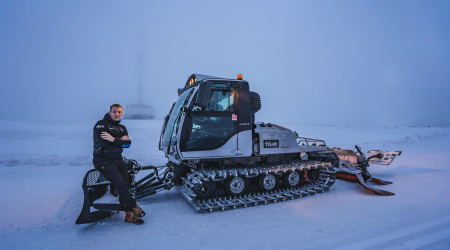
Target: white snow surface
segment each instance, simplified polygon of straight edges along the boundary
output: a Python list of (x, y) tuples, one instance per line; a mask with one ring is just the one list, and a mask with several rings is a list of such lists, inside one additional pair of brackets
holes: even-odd
[[(402, 154), (389, 166), (372, 165), (369, 169), (373, 176), (395, 182), (390, 185), (377, 187), (396, 193), (395, 196), (375, 196), (357, 184), (338, 180), (332, 187), (330, 192), (296, 200), (212, 213), (196, 213), (175, 188), (137, 201), (147, 213), (142, 225), (123, 223), (123, 212), (93, 224), (75, 225), (75, 221), (81, 210), (83, 202), (82, 179), (87, 170), (92, 169), (92, 131), (94, 123), (64, 124), (42, 124), (15, 122), (0, 120), (0, 209), (3, 213), (0, 217), (0, 249), (336, 249), (450, 249), (450, 128), (424, 127), (382, 127), (279, 124), (298, 132), (300, 136), (325, 140), (328, 146), (353, 149), (356, 143), (365, 150), (402, 150)], [(131, 148), (124, 151), (124, 157), (135, 159), (142, 165), (163, 165), (167, 162), (163, 153), (157, 150), (162, 120), (124, 121), (129, 131), (132, 142)]]

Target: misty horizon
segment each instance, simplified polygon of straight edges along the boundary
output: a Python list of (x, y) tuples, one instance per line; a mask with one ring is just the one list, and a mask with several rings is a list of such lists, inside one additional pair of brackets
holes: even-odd
[(128, 105), (138, 104), (138, 83), (143, 82), (142, 102), (153, 107), (157, 120), (166, 116), (177, 97), (177, 89), (183, 87), (191, 73), (197, 73), (235, 79), (240, 72), (250, 85), (250, 90), (260, 94), (263, 108), (255, 115), (258, 121), (277, 123), (382, 125), (403, 126), (450, 126), (450, 101), (447, 96), (450, 91), (450, 32), (448, 28), (450, 3), (443, 1), (422, 2), (418, 1), (374, 2), (345, 1), (341, 2), (255, 1), (243, 2), (231, 1), (216, 3), (205, 1), (184, 2), (180, 1), (156, 3), (143, 1), (129, 3), (105, 1), (86, 2), (2, 1), (0, 5), (0, 79), (2, 90), (0, 120), (43, 122), (95, 121), (102, 118), (112, 103), (121, 103), (126, 114)]

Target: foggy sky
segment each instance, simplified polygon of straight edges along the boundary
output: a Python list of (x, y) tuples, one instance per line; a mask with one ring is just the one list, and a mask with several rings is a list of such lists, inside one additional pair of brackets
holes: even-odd
[(144, 82), (144, 103), (154, 106), (158, 120), (166, 115), (177, 96), (177, 89), (183, 87), (190, 74), (198, 73), (234, 79), (239, 72), (249, 81), (251, 90), (259, 93), (262, 99), (262, 109), (257, 114), (257, 121), (273, 122), (335, 124), (416, 125), (450, 126), (450, 120), (450, 69), (450, 1), (217, 1), (46, 1), (0, 1), (0, 60), (1, 104), (0, 119), (13, 120), (59, 122), (64, 121), (95, 121), (101, 118), (112, 103), (129, 104), (137, 103), (137, 87), (140, 80)]

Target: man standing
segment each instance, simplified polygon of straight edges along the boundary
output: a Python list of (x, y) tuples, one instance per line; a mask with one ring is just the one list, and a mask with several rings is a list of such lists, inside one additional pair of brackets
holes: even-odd
[(143, 222), (142, 218), (146, 213), (137, 205), (130, 192), (130, 182), (127, 167), (122, 157), (123, 148), (129, 148), (131, 144), (131, 141), (125, 126), (120, 124), (123, 113), (123, 109), (121, 105), (117, 104), (110, 105), (110, 111), (105, 114), (104, 118), (95, 124), (93, 136), (94, 144), (93, 157), (93, 163), (96, 169), (100, 171), (112, 184), (118, 191), (120, 204), (126, 213), (125, 222), (137, 224), (142, 224)]

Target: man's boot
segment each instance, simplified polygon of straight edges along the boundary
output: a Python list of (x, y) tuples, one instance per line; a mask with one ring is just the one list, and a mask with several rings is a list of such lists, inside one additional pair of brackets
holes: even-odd
[(124, 221), (128, 223), (138, 224), (142, 224), (144, 221), (138, 217), (137, 217), (133, 211), (130, 211), (126, 213), (125, 219)]
[(131, 210), (134, 212), (135, 216), (139, 217), (140, 218), (144, 217), (146, 214), (139, 205), (135, 205), (137, 206)]

